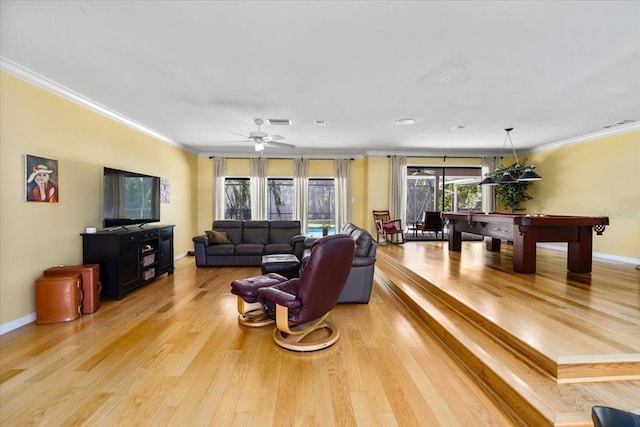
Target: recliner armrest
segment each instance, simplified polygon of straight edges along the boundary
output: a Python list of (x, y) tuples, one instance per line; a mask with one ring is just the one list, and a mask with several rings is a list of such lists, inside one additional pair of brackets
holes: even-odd
[(272, 302), (288, 308), (296, 308), (302, 305), (301, 301), (294, 295), (276, 288), (272, 287), (265, 288), (258, 289), (259, 296)]

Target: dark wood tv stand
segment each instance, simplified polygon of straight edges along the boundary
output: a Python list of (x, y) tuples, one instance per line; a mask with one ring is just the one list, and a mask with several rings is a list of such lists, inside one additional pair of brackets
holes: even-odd
[(83, 233), (83, 264), (99, 264), (102, 289), (101, 296), (119, 300), (126, 293), (147, 283), (165, 273), (172, 274), (174, 270), (173, 225), (147, 225), (143, 227), (130, 226), (126, 229), (108, 230), (95, 233)]

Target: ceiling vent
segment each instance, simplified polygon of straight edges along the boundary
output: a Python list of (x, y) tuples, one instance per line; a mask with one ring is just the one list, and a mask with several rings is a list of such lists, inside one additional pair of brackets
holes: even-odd
[(628, 120), (625, 120), (615, 123), (604, 126), (602, 127), (606, 129), (614, 127), (622, 126), (636, 122), (634, 121), (636, 120), (632, 120), (626, 119)]
[(266, 122), (270, 125), (290, 126), (292, 124), (291, 121), (292, 120), (284, 119), (267, 119)]

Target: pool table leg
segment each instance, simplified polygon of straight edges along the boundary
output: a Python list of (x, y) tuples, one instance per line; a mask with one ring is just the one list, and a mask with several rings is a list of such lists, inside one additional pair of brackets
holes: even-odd
[(513, 270), (523, 273), (536, 273), (536, 237), (531, 235), (535, 233), (528, 232), (520, 233), (516, 231), (514, 236), (513, 249)]
[(592, 270), (592, 226), (584, 226), (579, 228), (578, 233), (578, 240), (574, 242), (568, 242), (567, 269), (570, 271), (577, 273), (590, 273)]
[(454, 222), (449, 222), (448, 227), (448, 247), (449, 251), (461, 252), (462, 234), (460, 231), (455, 231)]

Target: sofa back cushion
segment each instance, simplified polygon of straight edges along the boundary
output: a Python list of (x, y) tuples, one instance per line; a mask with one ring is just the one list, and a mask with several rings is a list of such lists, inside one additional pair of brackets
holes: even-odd
[(213, 222), (212, 227), (213, 230), (218, 231), (225, 232), (229, 241), (233, 244), (241, 243), (242, 235), (242, 221), (236, 220), (217, 220)]
[(269, 221), (245, 221), (243, 225), (242, 239), (242, 243), (249, 244), (260, 244), (264, 245), (268, 243), (269, 233)]
[(366, 257), (370, 256), (370, 251), (373, 244), (373, 238), (369, 232), (363, 229), (358, 228), (358, 229), (351, 231), (351, 237), (356, 241), (356, 250), (355, 257)]
[(294, 220), (275, 220), (270, 222), (269, 243), (282, 244), (290, 244), (293, 237), (300, 234), (301, 228), (300, 221)]

